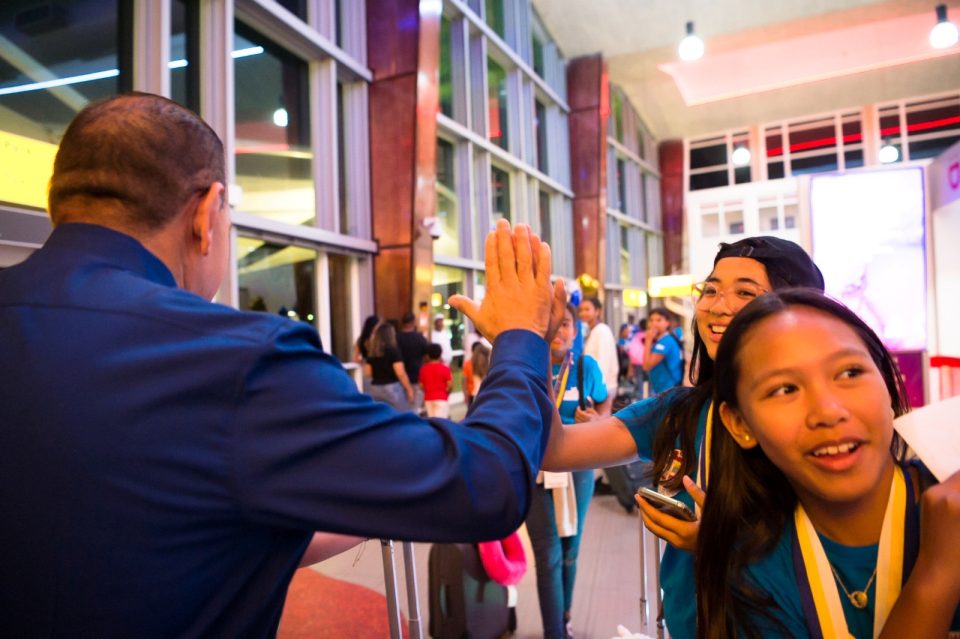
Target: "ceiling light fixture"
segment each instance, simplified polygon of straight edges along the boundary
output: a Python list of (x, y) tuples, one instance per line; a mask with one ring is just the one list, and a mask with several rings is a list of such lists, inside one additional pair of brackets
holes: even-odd
[(745, 166), (749, 164), (751, 159), (751, 153), (749, 149), (746, 145), (741, 144), (734, 147), (732, 154), (732, 160), (735, 166)]
[(686, 23), (686, 35), (681, 42), (679, 46), (679, 55), (682, 61), (693, 61), (702, 57), (705, 49), (704, 42), (694, 32), (694, 24), (691, 20)]
[(878, 159), (881, 164), (889, 164), (898, 161), (900, 154), (896, 146), (893, 145), (889, 139), (884, 139), (883, 144), (878, 153)]
[(939, 4), (936, 8), (937, 23), (931, 30), (929, 36), (930, 45), (938, 49), (942, 49), (951, 47), (957, 43), (960, 36), (958, 33), (958, 27), (947, 19), (947, 4)]

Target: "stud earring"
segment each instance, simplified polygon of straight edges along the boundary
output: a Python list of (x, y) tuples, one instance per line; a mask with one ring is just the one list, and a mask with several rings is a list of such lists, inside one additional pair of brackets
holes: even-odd
[(749, 434), (744, 434), (743, 436), (743, 440), (746, 441), (750, 441), (751, 437)]

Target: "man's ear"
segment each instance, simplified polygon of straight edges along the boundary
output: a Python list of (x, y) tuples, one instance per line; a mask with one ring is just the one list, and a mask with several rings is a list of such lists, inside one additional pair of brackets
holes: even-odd
[(758, 445), (757, 441), (739, 410), (724, 402), (720, 406), (719, 411), (721, 420), (724, 426), (741, 448), (746, 449), (750, 449)]
[(214, 230), (219, 220), (218, 216), (225, 214), (225, 186), (220, 182), (214, 182), (202, 195), (192, 214), (192, 227), (194, 236), (198, 241), (201, 255), (205, 256), (209, 254)]

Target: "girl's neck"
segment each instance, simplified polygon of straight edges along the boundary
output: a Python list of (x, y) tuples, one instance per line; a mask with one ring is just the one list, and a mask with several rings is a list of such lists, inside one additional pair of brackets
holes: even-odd
[(564, 360), (568, 355), (569, 351), (563, 353), (559, 358), (551, 351), (551, 363), (554, 365), (558, 365), (562, 364)]
[(816, 530), (834, 541), (847, 546), (864, 546), (878, 543), (889, 498), (895, 463), (891, 456), (889, 463), (884, 469), (879, 480), (871, 491), (858, 500), (847, 502), (831, 502), (809, 496), (800, 498), (800, 501)]

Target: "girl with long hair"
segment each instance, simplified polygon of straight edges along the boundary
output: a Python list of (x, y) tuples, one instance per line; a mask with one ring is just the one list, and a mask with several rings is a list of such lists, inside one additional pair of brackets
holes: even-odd
[(369, 394), (370, 390), (370, 379), (365, 365), (368, 355), (369, 341), (375, 328), (380, 324), (381, 318), (375, 314), (367, 317), (364, 321), (361, 332), (354, 345), (353, 359), (356, 364), (360, 365), (363, 387), (363, 391)]
[(405, 370), (401, 354), (397, 344), (395, 328), (390, 322), (383, 322), (375, 328), (369, 340), (369, 349), (364, 367), (366, 375), (371, 378), (370, 394), (374, 399), (388, 403), (401, 412), (409, 410), (414, 400), (414, 391)]
[[(543, 466), (546, 470), (566, 470), (613, 466), (640, 458), (652, 461), (652, 475), (659, 491), (695, 507), (690, 491), (698, 493), (706, 487), (700, 467), (706, 460), (710, 442), (708, 418), (714, 380), (713, 357), (730, 320), (750, 301), (767, 291), (792, 286), (808, 286), (823, 289), (823, 277), (803, 249), (794, 243), (780, 238), (764, 236), (747, 238), (731, 244), (724, 243), (715, 257), (713, 270), (704, 282), (696, 286), (698, 293), (693, 329), (694, 344), (690, 368), (691, 387), (680, 387), (630, 405), (612, 417), (552, 430)], [(644, 522), (650, 530), (668, 542), (661, 564), (660, 579), (664, 595), (663, 612), (670, 634), (677, 639), (692, 639), (696, 633), (693, 551), (696, 545), (698, 521), (689, 522), (656, 510), (642, 499), (638, 499)]]
[(903, 384), (895, 364), (875, 333), (849, 309), (821, 294), (806, 289), (771, 292), (747, 306), (728, 326), (715, 361), (714, 413), (724, 427), (716, 429), (711, 450), (710, 494), (704, 505), (697, 548), (698, 636), (705, 639), (784, 636), (945, 638), (949, 628), (960, 629), (960, 547), (955, 536), (960, 527), (960, 473), (925, 491), (931, 477), (917, 464), (903, 463), (904, 444), (893, 430), (893, 419), (908, 410)]

